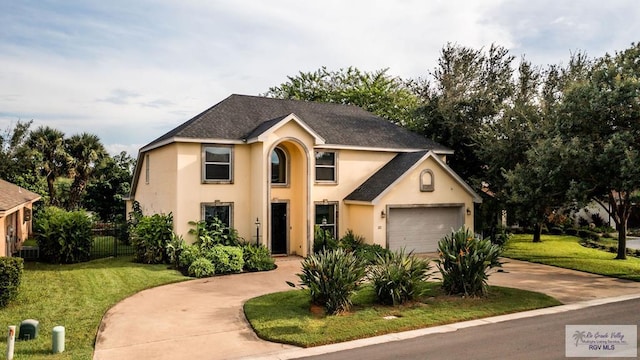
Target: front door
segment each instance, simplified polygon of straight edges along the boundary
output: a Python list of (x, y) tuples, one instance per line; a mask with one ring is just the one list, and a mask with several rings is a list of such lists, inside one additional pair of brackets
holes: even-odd
[(288, 232), (287, 219), (287, 203), (271, 203), (271, 250), (272, 254), (287, 254), (287, 236)]

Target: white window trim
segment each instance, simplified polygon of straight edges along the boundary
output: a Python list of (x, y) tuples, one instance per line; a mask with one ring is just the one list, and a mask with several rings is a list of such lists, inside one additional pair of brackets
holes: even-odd
[[(214, 144), (203, 144), (201, 150), (201, 171), (202, 183), (209, 184), (209, 183), (216, 184), (229, 184), (233, 183), (234, 167), (234, 148), (232, 145)], [(228, 179), (206, 179), (206, 164), (227, 164), (225, 163), (206, 162), (206, 148), (226, 148), (230, 149), (229, 170), (229, 175)]]
[[(314, 151), (314, 179), (316, 184), (329, 184), (331, 185), (338, 184), (338, 152), (334, 150), (329, 150), (317, 149)], [(330, 153), (334, 153), (334, 166), (328, 165), (318, 165), (315, 161), (316, 157), (315, 156), (319, 152)], [(320, 168), (334, 168), (334, 180), (317, 180), (317, 169)]]

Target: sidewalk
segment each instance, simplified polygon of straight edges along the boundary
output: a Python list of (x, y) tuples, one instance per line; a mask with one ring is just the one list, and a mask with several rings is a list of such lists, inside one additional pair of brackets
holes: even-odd
[[(267, 342), (257, 338), (244, 317), (242, 305), (246, 300), (263, 294), (291, 289), (284, 281), (299, 282), (296, 274), (300, 269), (300, 258), (281, 258), (277, 260), (278, 268), (274, 271), (242, 274), (188, 281), (146, 290), (126, 299), (109, 310), (105, 316), (98, 332), (94, 354), (94, 360), (127, 359), (222, 359), (266, 357), (275, 359), (295, 357), (350, 346), (360, 346), (375, 341), (392, 341), (421, 332), (406, 334), (390, 334), (386, 336), (326, 347), (303, 350), (293, 346)], [(599, 299), (610, 298), (640, 294), (640, 283), (514, 260), (505, 259), (504, 271), (491, 274), (489, 284), (544, 292), (573, 307), (559, 307), (540, 310), (554, 312), (604, 301)], [(522, 313), (500, 317), (501, 322), (513, 317), (523, 316)], [(470, 323), (479, 325), (485, 322), (478, 320)], [(446, 329), (455, 329), (457, 325), (451, 324)], [(434, 330), (423, 329), (422, 332)]]

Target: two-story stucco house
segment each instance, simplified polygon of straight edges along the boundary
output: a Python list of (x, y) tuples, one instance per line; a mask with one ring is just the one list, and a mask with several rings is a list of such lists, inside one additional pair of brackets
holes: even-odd
[(451, 153), (450, 149), (395, 125), (356, 106), (238, 95), (231, 96), (140, 149), (129, 201), (138, 201), (144, 214), (173, 213), (175, 232), (191, 242), (196, 240), (188, 234), (189, 222), (216, 217), (237, 230), (245, 240), (265, 244), (275, 254), (296, 254), (305, 256), (312, 251), (315, 225), (326, 224), (326, 228), (340, 238), (349, 228), (369, 242), (393, 249), (405, 247), (416, 252), (436, 251), (438, 240), (453, 229), (465, 226), (473, 229), (474, 202), (480, 202), (480, 197), (446, 165), (446, 155)]

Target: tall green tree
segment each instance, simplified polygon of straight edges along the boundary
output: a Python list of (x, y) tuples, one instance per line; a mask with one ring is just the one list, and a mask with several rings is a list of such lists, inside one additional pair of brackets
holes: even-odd
[(83, 202), (84, 207), (97, 213), (102, 221), (108, 221), (124, 219), (125, 210), (124, 197), (128, 196), (130, 188), (130, 184), (135, 164), (135, 160), (124, 151), (119, 154), (112, 157), (107, 157), (96, 170), (94, 180), (89, 182)]
[(7, 128), (3, 134), (0, 134), (0, 178), (9, 181), (27, 189), (42, 195), (46, 195), (46, 182), (39, 172), (33, 159), (30, 155), (31, 149), (27, 146), (27, 142), (30, 135), (30, 128), (33, 121), (28, 121), (24, 122), (19, 120), (14, 125)]
[(415, 110), (419, 104), (420, 100), (413, 90), (411, 82), (407, 82), (398, 77), (391, 76), (387, 73), (388, 69), (384, 69), (371, 72), (363, 71), (353, 67), (336, 71), (329, 71), (325, 66), (313, 72), (301, 72), (296, 76), (289, 76), (288, 81), (278, 86), (271, 87), (265, 95), (270, 97), (355, 105), (402, 126), (408, 126), (413, 123)]
[[(560, 119), (559, 109), (564, 99), (566, 91), (579, 81), (583, 81), (591, 64), (583, 53), (575, 53), (565, 68), (553, 64), (545, 70), (531, 73), (530, 65), (523, 62), (520, 67), (517, 91), (512, 105), (506, 114), (513, 114), (519, 120), (515, 122), (522, 131), (518, 131), (503, 133), (495, 143), (486, 142), (484, 149), (488, 162), (501, 164), (503, 173), (502, 194), (508, 206), (521, 223), (531, 225), (533, 229), (533, 242), (540, 242), (543, 225), (551, 213), (564, 207), (573, 200), (567, 191), (571, 185), (571, 179), (566, 172), (577, 163), (576, 154), (566, 142), (556, 136), (556, 125)], [(504, 141), (511, 136), (518, 138), (518, 142)], [(493, 162), (487, 157), (494, 157)]]
[(60, 176), (67, 174), (70, 160), (65, 148), (64, 133), (56, 129), (46, 126), (41, 126), (31, 132), (27, 141), (27, 145), (30, 150), (30, 159), (36, 163), (40, 173), (46, 180), (50, 205), (57, 205), (58, 201), (56, 194), (55, 180)]
[(108, 156), (106, 150), (96, 135), (85, 133), (73, 135), (65, 141), (65, 147), (70, 160), (69, 165), (69, 175), (73, 180), (70, 188), (68, 209), (76, 209), (80, 204), (81, 198), (88, 182), (92, 177), (103, 159)]
[(565, 175), (572, 180), (571, 194), (578, 202), (583, 203), (589, 200), (594, 200), (609, 210), (618, 230), (618, 251), (616, 259), (625, 259), (627, 222), (631, 212), (632, 204), (639, 200), (638, 192), (640, 188), (640, 44), (634, 44), (626, 50), (605, 56), (597, 61), (584, 80), (575, 82), (565, 93), (556, 127), (556, 136), (562, 140), (562, 146), (567, 147), (575, 154), (575, 162), (566, 168)]
[(419, 125), (415, 130), (436, 141), (453, 149), (455, 153), (449, 157), (450, 166), (464, 179), (473, 183), (477, 186), (484, 177), (484, 165), (477, 154), (481, 145), (476, 135), (480, 129), (499, 120), (514, 93), (513, 75), (514, 71), (512, 64), (514, 59), (505, 48), (494, 45), (487, 49), (475, 49), (451, 44), (447, 44), (441, 52), (437, 67), (430, 74), (430, 80), (424, 82), (421, 92), (425, 104), (420, 110), (421, 117)]

